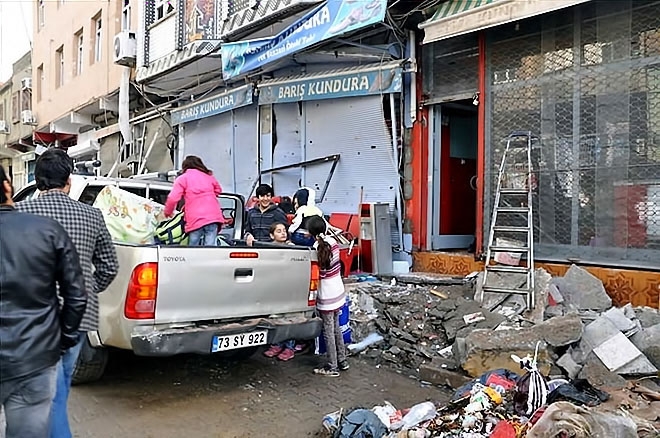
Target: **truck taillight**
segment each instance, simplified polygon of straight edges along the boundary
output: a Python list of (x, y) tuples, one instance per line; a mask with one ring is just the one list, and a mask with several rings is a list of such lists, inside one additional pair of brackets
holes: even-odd
[(156, 303), (158, 280), (158, 263), (142, 263), (134, 268), (129, 282), (125, 304), (124, 313), (125, 317), (129, 319), (154, 319)]
[(317, 293), (319, 285), (320, 279), (320, 272), (319, 267), (317, 262), (313, 261), (311, 263), (311, 272), (309, 289), (308, 304), (309, 307), (315, 307), (316, 305)]

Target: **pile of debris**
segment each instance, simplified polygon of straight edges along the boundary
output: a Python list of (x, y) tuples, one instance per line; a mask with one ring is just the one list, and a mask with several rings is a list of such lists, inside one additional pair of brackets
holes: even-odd
[[(459, 388), (450, 402), (442, 405), (428, 401), (420, 403), (406, 410), (400, 410), (388, 402), (370, 409), (358, 408), (337, 411), (325, 416), (322, 423), (327, 432), (334, 438), (424, 438), (431, 437), (454, 438), (546, 438), (559, 436), (616, 438), (657, 437), (660, 432), (660, 427), (647, 418), (655, 418), (659, 415), (660, 391), (644, 387), (643, 395), (625, 396), (627, 409), (622, 409), (621, 398), (596, 389), (584, 381), (546, 380), (541, 377), (537, 380), (534, 376), (538, 374), (531, 357), (524, 359), (526, 372), (522, 377), (503, 369), (491, 371)], [(633, 403), (650, 405), (646, 413), (630, 408)]]
[[(400, 281), (355, 283), (347, 285), (351, 302), (351, 324), (355, 340), (368, 338), (370, 342), (350, 346), (354, 352), (361, 352), (379, 363), (386, 363), (398, 369), (418, 370), (422, 381), (456, 387), (465, 381), (465, 376), (455, 371), (463, 370), (468, 376), (476, 377), (489, 370), (500, 368), (512, 369), (511, 355), (524, 356), (539, 343), (539, 367), (546, 376), (567, 376), (571, 378), (585, 378), (597, 386), (620, 387), (626, 383), (620, 376), (655, 375), (660, 364), (660, 313), (653, 308), (614, 307), (601, 282), (587, 271), (574, 265), (563, 277), (551, 277), (543, 268), (535, 272), (536, 308), (526, 313), (524, 298), (517, 295), (505, 296), (484, 294), (481, 304), (473, 298), (481, 296), (479, 288), (480, 280), (476, 274), (462, 279), (450, 278), (438, 279), (410, 276), (417, 284), (404, 284)], [(492, 274), (502, 287), (516, 287), (511, 276)]]

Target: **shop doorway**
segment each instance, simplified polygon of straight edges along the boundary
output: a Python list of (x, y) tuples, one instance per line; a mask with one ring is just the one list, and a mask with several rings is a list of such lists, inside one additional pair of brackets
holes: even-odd
[(432, 240), (431, 245), (433, 250), (446, 250), (450, 249), (463, 250), (470, 249), (474, 244), (476, 228), (476, 201), (478, 118), (477, 108), (471, 100), (459, 100), (433, 106), (433, 128), (432, 132), (433, 156), (433, 182), (432, 195), (433, 207), (431, 220), (432, 228)]

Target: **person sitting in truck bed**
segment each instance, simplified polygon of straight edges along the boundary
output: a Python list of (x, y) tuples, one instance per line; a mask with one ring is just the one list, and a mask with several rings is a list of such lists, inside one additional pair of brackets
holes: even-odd
[(256, 195), (258, 199), (258, 204), (247, 212), (247, 217), (245, 229), (245, 239), (247, 244), (252, 246), (255, 241), (264, 242), (268, 242), (272, 241), (270, 233), (271, 226), (276, 223), (280, 223), (287, 224), (287, 219), (285, 213), (276, 205), (272, 202), (273, 190), (271, 186), (267, 184), (262, 184), (256, 188)]
[(296, 213), (292, 223), (288, 230), (291, 236), (291, 240), (294, 244), (304, 246), (311, 246), (315, 243), (315, 239), (307, 230), (306, 224), (309, 218), (317, 215), (323, 219), (323, 213), (315, 204), (315, 191), (310, 188), (303, 187), (296, 192), (293, 198), (293, 203)]

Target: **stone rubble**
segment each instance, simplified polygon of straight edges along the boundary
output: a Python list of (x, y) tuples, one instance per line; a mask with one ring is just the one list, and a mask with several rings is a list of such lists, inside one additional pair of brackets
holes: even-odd
[[(421, 380), (435, 384), (459, 385), (468, 376), (476, 377), (487, 371), (500, 368), (519, 371), (517, 364), (511, 360), (511, 355), (523, 357), (533, 352), (539, 342), (539, 368), (545, 376), (585, 378), (596, 387), (623, 387), (626, 381), (620, 376), (637, 375), (654, 375), (660, 366), (660, 311), (646, 307), (634, 308), (630, 305), (619, 308), (614, 307), (601, 282), (586, 270), (573, 264), (563, 277), (553, 277), (542, 269), (536, 269), (536, 308), (531, 312), (524, 311), (524, 297), (485, 294), (482, 306), (475, 298), (480, 298), (479, 286), (482, 274), (459, 278), (410, 274), (388, 278), (384, 281), (356, 282), (347, 285), (351, 301), (351, 323), (355, 340), (361, 340), (371, 333), (380, 333), (385, 339), (361, 353), (381, 364), (386, 364), (402, 371), (417, 371)], [(495, 282), (504, 287), (515, 287), (520, 279), (494, 272)]]

